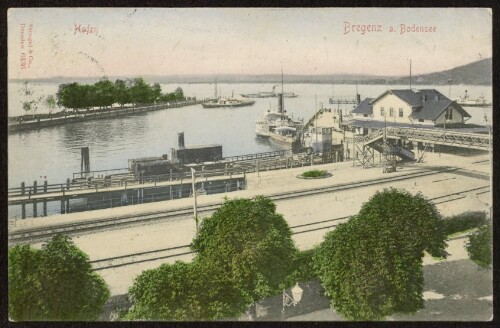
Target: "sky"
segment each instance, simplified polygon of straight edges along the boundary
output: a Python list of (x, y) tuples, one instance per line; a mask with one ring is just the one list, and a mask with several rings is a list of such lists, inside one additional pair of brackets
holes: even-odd
[[(490, 10), (481, 8), (224, 8), (11, 8), (8, 12), (8, 77), (22, 79), (60, 77), (142, 76), (148, 75), (259, 74), (279, 74), (281, 64), (286, 74), (318, 75), (327, 74), (360, 74), (394, 76), (408, 75), (410, 58), (413, 74), (422, 74), (449, 69), (492, 56), (492, 18)], [(430, 32), (401, 32), (401, 24), (407, 26), (430, 27)], [(368, 31), (367, 26), (373, 26), (376, 31)]]

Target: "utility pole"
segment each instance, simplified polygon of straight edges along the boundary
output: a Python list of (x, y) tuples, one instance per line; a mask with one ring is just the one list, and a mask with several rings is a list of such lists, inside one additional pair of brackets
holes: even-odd
[(196, 171), (192, 168), (191, 167), (192, 179), (192, 189), (194, 204), (193, 203), (194, 211), (194, 216), (196, 224), (196, 231), (198, 232), (199, 227), (197, 213), (197, 197), (195, 185), (195, 173)]

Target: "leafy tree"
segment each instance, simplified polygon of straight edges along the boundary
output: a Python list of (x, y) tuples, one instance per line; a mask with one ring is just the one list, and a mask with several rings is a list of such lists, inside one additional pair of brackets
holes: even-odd
[(56, 106), (56, 100), (54, 96), (52, 95), (50, 95), (45, 98), (45, 103), (46, 105), (49, 109), (49, 113), (52, 113)]
[(30, 110), (31, 112), (31, 102), (26, 101), (24, 102), (23, 103), (23, 109), (26, 113), (27, 115)]
[(115, 88), (114, 86), (115, 94), (115, 99), (123, 108), (124, 104), (130, 103), (130, 97), (128, 88), (127, 83), (123, 80), (117, 79), (115, 82)]
[[(75, 246), (73, 242), (66, 236), (56, 235), (48, 243), (43, 245), (41, 251), (31, 250), (29, 246), (16, 246), (9, 254), (9, 283), (9, 298), (15, 301), (8, 304), (12, 319), (17, 320), (96, 320), (102, 312), (102, 307), (109, 297), (109, 291), (104, 281), (99, 275), (92, 271), (88, 256)], [(24, 305), (20, 300), (25, 300), (26, 288), (29, 288), (29, 297), (31, 297), (30, 309), (27, 313), (22, 309)], [(33, 288), (27, 286), (32, 284)]]
[(44, 313), (43, 305), (40, 296), (42, 293), (42, 289), (39, 278), (39, 270), (41, 259), (41, 251), (30, 247), (29, 245), (18, 245), (9, 249), (8, 256), (8, 286), (9, 308), (9, 317), (13, 320), (17, 321), (34, 320), (39, 320), (43, 319)]
[(115, 86), (112, 82), (107, 79), (104, 79), (99, 81), (94, 84), (95, 93), (95, 102), (91, 105), (99, 106), (100, 108), (105, 107), (112, 106), (113, 103), (115, 103)]
[(467, 251), (470, 259), (480, 266), (484, 268), (490, 268), (492, 263), (492, 246), (493, 240), (492, 227), (488, 224), (481, 227), (475, 232), (469, 236), (469, 240), (466, 246)]
[(270, 199), (260, 196), (253, 199), (244, 199), (226, 200), (222, 206), (210, 217), (204, 220), (199, 231), (192, 244), (192, 249), (197, 252), (197, 260), (202, 264), (217, 266), (236, 288), (240, 289), (249, 305), (265, 297), (278, 293), (281, 289), (286, 278), (292, 270), (293, 260), (297, 250), (291, 237), (291, 230), (281, 214), (276, 213), (276, 206)]
[(294, 285), (298, 282), (304, 282), (314, 280), (318, 278), (314, 267), (314, 257), (316, 250), (315, 248), (307, 250), (297, 252), (293, 260), (293, 270), (286, 280), (285, 286), (290, 287)]
[(181, 87), (177, 87), (175, 91), (174, 90), (175, 98), (178, 100), (182, 100), (184, 99), (184, 95), (183, 90)]
[(143, 104), (152, 103), (153, 93), (151, 86), (146, 83), (142, 78), (136, 78), (132, 81), (132, 85), (129, 89), (130, 99), (135, 105), (139, 104)]
[[(145, 271), (135, 279), (133, 286), (128, 291), (134, 304), (124, 318), (130, 320), (167, 320), (171, 321), (190, 320), (214, 320), (234, 316), (244, 311), (246, 305), (242, 300), (241, 292), (228, 284), (228, 279), (222, 274), (216, 274), (220, 269), (212, 265), (207, 266), (201, 265), (196, 260), (189, 264), (178, 261), (173, 264), (163, 264), (158, 268)], [(223, 303), (219, 300), (228, 300)]]
[(154, 83), (152, 87), (152, 98), (154, 102), (156, 102), (160, 100), (161, 96), (161, 87), (159, 83)]
[(440, 223), (441, 218), (434, 205), (424, 198), (421, 194), (413, 195), (405, 191), (390, 188), (375, 194), (362, 207), (359, 214), (326, 235), (314, 258), (316, 271), (331, 301), (331, 305), (346, 318), (352, 320), (378, 320), (394, 313), (412, 313), (423, 307), (422, 295), (424, 282), (422, 264), (423, 251), (427, 251), (434, 256), (445, 257), (446, 236)]

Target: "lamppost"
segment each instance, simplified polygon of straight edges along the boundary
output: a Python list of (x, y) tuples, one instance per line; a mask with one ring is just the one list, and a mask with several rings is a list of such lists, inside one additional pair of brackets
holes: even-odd
[(292, 295), (287, 294), (285, 288), (283, 291), (282, 315), (282, 321), (284, 321), (285, 317), (285, 308), (288, 306), (292, 306), (293, 304), (294, 308), (301, 300), (303, 293), (303, 289), (299, 286), (298, 281), (296, 284), (291, 290)]
[(195, 222), (196, 222), (196, 230), (198, 233), (198, 226), (197, 207), (197, 197), (195, 185), (195, 175), (196, 171), (192, 168), (191, 167), (192, 179), (192, 191), (194, 203), (193, 205)]
[(483, 119), (483, 121), (488, 128), (488, 149), (489, 153), (490, 169), (490, 201), (489, 212), (490, 220), (494, 219), (493, 218), (492, 216), (493, 192), (493, 161), (492, 134), (491, 136), (492, 128), (492, 124), (489, 122), (486, 114), (484, 114)]

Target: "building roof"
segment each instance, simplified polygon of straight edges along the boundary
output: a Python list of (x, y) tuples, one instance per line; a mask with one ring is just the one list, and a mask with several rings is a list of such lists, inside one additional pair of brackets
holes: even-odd
[(365, 98), (364, 100), (360, 102), (356, 108), (352, 111), (352, 113), (357, 114), (371, 114), (372, 112), (372, 106), (371, 104), (374, 98)]
[[(438, 118), (445, 110), (451, 106), (458, 111), (465, 117), (471, 117), (469, 113), (461, 106), (455, 102), (452, 101), (435, 89), (423, 89), (419, 90), (407, 89), (397, 90), (392, 89), (388, 90), (378, 97), (371, 101), (370, 106), (364, 105), (359, 112), (355, 111), (361, 106), (362, 102), (352, 113), (367, 114), (371, 114), (372, 110), (373, 104), (388, 94), (393, 94), (411, 106), (413, 110), (411, 117), (417, 119), (423, 119), (434, 120)], [(369, 113), (367, 111), (369, 107)]]

